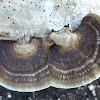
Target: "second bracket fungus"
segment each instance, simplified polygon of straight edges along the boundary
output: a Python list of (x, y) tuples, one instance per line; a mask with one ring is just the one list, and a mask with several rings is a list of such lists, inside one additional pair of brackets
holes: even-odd
[[(54, 32), (50, 34), (50, 39), (54, 41), (55, 43), (56, 44), (52, 46), (49, 53), (49, 59), (48, 57), (49, 66), (51, 73), (50, 72), (52, 82), (51, 83), (52, 86), (63, 88), (72, 88), (80, 86), (87, 84), (100, 77), (100, 16), (98, 16), (94, 14), (88, 14), (88, 15), (84, 17), (82, 21), (80, 26), (73, 32), (71, 34), (69, 27), (66, 28), (65, 27), (63, 33), (62, 31), (58, 32)], [(67, 32), (66, 30), (67, 28)]]
[(68, 89), (69, 88), (73, 88), (81, 86), (87, 84), (100, 77), (100, 16), (93, 14), (88, 14), (88, 15), (84, 17), (79, 27), (73, 32), (71, 32), (70, 28), (65, 26), (62, 30), (57, 32), (53, 32), (49, 35), (46, 35), (43, 39), (37, 38), (31, 38), (31, 40), (27, 42), (24, 36), (19, 42), (1, 40), (0, 43), (0, 85), (1, 85), (9, 89), (16, 91), (25, 92), (29, 92), (41, 90), (46, 88), (50, 86), (52, 86), (60, 88), (64, 88)]

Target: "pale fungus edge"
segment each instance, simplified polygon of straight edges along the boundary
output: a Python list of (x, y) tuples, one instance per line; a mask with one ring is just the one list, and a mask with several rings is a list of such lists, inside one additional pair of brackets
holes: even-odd
[(85, 17), (90, 17), (94, 18), (96, 20), (100, 23), (100, 16), (96, 14), (92, 13), (87, 14), (86, 16), (84, 16), (83, 21)]
[(63, 80), (63, 81), (58, 79), (57, 81), (54, 77), (51, 77), (53, 76), (47, 77), (39, 82), (39, 84), (29, 83), (25, 84), (23, 83), (19, 84), (21, 83), (13, 83), (8, 81), (1, 78), (0, 79), (0, 85), (10, 90), (21, 92), (30, 92), (39, 91), (47, 88), (51, 86), (57, 88), (61, 88), (66, 89), (75, 88), (86, 85), (99, 78), (100, 77), (100, 73), (98, 72), (100, 72), (100, 68), (96, 68), (98, 69), (91, 71), (93, 72), (89, 72), (91, 73), (84, 76), (79, 77), (78, 76), (76, 80), (76, 78), (71, 80), (70, 79), (68, 80)]
[[(77, 78), (70, 80), (72, 79), (64, 80), (54, 80), (56, 79), (52, 77), (52, 80), (50, 81), (50, 85), (51, 83), (53, 87), (60, 88), (68, 89), (75, 88), (89, 84), (94, 81), (98, 79), (100, 76), (100, 70), (99, 66), (86, 75), (80, 76), (82, 77), (77, 77)], [(63, 82), (63, 83), (62, 84), (62, 82)]]
[[(0, 77), (0, 85), (3, 86), (3, 87), (13, 91), (22, 92), (30, 92), (39, 91), (47, 88), (51, 86), (50, 85), (49, 78), (47, 78), (39, 82), (36, 83), (38, 84), (30, 83), (26, 83), (28, 84), (22, 83), (16, 83), (5, 80)], [(47, 82), (47, 80), (48, 80), (48, 81)]]

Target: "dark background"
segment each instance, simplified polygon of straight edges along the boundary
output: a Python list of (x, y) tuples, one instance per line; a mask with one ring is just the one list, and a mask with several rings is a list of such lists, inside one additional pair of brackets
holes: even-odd
[[(27, 93), (21, 92), (17, 92), (6, 89), (5, 88), (0, 86), (0, 100), (100, 100), (100, 77), (99, 79), (95, 81), (90, 84), (77, 88), (71, 89), (59, 89), (52, 87), (39, 91), (35, 92), (31, 93), (33, 92), (25, 92)], [(91, 87), (93, 88), (90, 88)]]

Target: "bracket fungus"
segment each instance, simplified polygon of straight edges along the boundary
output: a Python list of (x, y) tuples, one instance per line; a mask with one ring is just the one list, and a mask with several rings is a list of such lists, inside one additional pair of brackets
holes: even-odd
[(44, 49), (42, 47), (42, 41), (43, 40), (34, 38), (27, 42), (24, 36), (19, 42), (9, 41), (2, 41), (1, 39), (0, 44), (0, 85), (1, 85), (9, 89), (17, 91), (22, 91), (24, 92), (40, 90), (41, 89), (46, 88), (48, 81), (49, 77), (48, 72), (49, 71), (48, 68), (46, 60), (46, 57)]
[(50, 86), (53, 86), (59, 88), (67, 88), (65, 89), (77, 87), (87, 84), (100, 77), (100, 16), (93, 14), (87, 14), (83, 19), (81, 23), (77, 29), (73, 32), (71, 32), (70, 27), (66, 26), (61, 30), (57, 32), (53, 32), (49, 35), (45, 35), (43, 39), (39, 38), (31, 38), (29, 42), (24, 36), (21, 40), (16, 42), (14, 41), (10, 41), (0, 40), (0, 85), (1, 85), (9, 89), (16, 91), (25, 92), (29, 92), (41, 90), (46, 88)]
[(50, 50), (49, 55), (50, 57), (48, 58), (49, 66), (51, 73), (50, 72), (52, 83), (51, 81), (51, 85), (60, 88), (72, 88), (81, 86), (87, 84), (100, 77), (100, 16), (93, 14), (87, 14), (83, 19), (80, 26), (73, 32), (70, 31), (69, 27), (67, 27), (67, 33), (66, 31), (66, 27), (63, 32), (54, 32), (50, 34), (50, 39), (55, 42), (55, 45), (52, 46)]

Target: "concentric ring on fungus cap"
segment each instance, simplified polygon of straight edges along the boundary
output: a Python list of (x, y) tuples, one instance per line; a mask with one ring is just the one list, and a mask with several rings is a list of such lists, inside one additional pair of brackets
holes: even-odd
[[(98, 16), (94, 14), (88, 14), (88, 15), (84, 17), (82, 21), (80, 26), (72, 33), (69, 32), (71, 31), (65, 32), (66, 30), (62, 32), (54, 32), (50, 34), (51, 41), (52, 40), (54, 40), (55, 44), (50, 49), (49, 56), (48, 60), (49, 64), (51, 79), (51, 85), (55, 87), (62, 88), (72, 88), (81, 86), (87, 84), (100, 77), (100, 16)], [(68, 27), (67, 30), (69, 30)]]
[(48, 67), (46, 63), (46, 57), (44, 49), (42, 47), (42, 39), (38, 39), (34, 38), (28, 43), (24, 42), (25, 38), (23, 38), (22, 41), (22, 43), (10, 41), (0, 41), (0, 85), (1, 85), (7, 88), (15, 91), (19, 91), (28, 92), (40, 90), (45, 88), (48, 87), (49, 81), (49, 72)]

